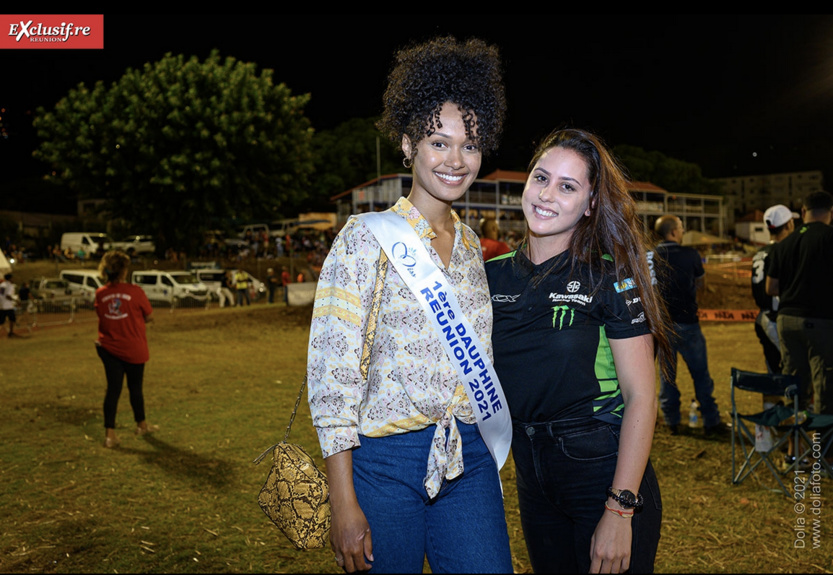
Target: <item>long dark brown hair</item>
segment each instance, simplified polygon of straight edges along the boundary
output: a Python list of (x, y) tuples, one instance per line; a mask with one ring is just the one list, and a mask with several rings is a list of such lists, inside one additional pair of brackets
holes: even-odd
[[(530, 173), (546, 151), (557, 147), (572, 150), (583, 158), (587, 166), (587, 177), (592, 187), (590, 197), (590, 216), (583, 215), (577, 223), (568, 248), (570, 256), (567, 264), (574, 270), (579, 263), (587, 264), (593, 291), (599, 290), (603, 271), (613, 266), (617, 282), (631, 277), (637, 285), (648, 326), (655, 340), (655, 350), (661, 359), (672, 354), (669, 341), (670, 325), (669, 315), (661, 295), (653, 288), (648, 256), (653, 242), (637, 213), (636, 202), (628, 191), (626, 173), (598, 136), (582, 129), (559, 129), (549, 134), (537, 147), (529, 166)], [(529, 227), (523, 244), (528, 245)]]

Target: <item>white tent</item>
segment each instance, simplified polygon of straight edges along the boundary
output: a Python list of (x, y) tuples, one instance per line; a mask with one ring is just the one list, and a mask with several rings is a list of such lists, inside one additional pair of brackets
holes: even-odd
[(0, 276), (11, 271), (11, 266), (2, 251), (0, 248)]

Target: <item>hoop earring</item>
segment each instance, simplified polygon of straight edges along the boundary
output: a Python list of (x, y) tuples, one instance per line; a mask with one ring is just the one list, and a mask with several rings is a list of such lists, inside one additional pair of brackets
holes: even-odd
[(404, 157), (402, 162), (404, 167), (407, 169), (411, 169), (412, 165), (412, 159), (408, 157)]

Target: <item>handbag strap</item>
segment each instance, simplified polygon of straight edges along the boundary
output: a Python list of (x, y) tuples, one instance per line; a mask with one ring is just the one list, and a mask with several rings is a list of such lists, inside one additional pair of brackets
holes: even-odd
[(377, 261), (377, 272), (370, 312), (366, 329), (365, 338), (360, 363), (360, 370), (363, 380), (367, 379), (373, 343), (375, 338), (378, 317), (381, 304), (381, 300), (382, 290), (387, 273), (388, 263), (388, 258), (385, 252), (381, 250), (380, 257)]
[[(381, 297), (388, 267), (388, 257), (382, 250), (376, 266), (376, 277), (371, 305), (360, 362), (360, 371), (363, 379), (366, 380), (368, 372), (373, 342), (374, 342), (378, 316), (381, 305)], [(294, 420), (307, 383), (307, 376), (305, 373), (282, 443), (287, 443)], [(280, 443), (270, 447), (255, 459), (253, 463), (258, 463)]]

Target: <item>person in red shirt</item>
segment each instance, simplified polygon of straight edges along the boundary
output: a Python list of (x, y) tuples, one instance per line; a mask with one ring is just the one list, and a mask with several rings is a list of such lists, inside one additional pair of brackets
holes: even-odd
[(481, 246), (484, 262), (503, 254), (511, 252), (511, 248), (504, 242), (499, 239), (499, 226), (497, 221), (493, 218), (487, 218), (481, 221)]
[(107, 284), (97, 289), (95, 296), (95, 307), (99, 320), (96, 350), (104, 366), (107, 384), (104, 404), (105, 448), (115, 448), (121, 443), (115, 434), (117, 406), (126, 375), (130, 401), (137, 427), (135, 433), (140, 436), (159, 430), (158, 425), (148, 425), (145, 416), (143, 390), (144, 365), (150, 359), (145, 327), (153, 318), (151, 304), (142, 288), (126, 282), (130, 261), (129, 256), (121, 251), (109, 251), (102, 257), (98, 271)]
[(282, 266), (281, 279), (282, 286), (284, 290), (284, 300), (288, 305), (288, 286), (291, 282), (291, 277), (289, 272), (286, 266)]

